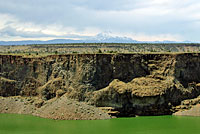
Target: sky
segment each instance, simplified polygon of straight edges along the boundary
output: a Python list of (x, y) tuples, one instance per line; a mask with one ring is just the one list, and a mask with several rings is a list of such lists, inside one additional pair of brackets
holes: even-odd
[(100, 33), (107, 34), (114, 37), (126, 37), (141, 41), (162, 41), (166, 40), (175, 41), (186, 41), (184, 40), (200, 42), (200, 0), (0, 0), (0, 41), (37, 40), (64, 39), (75, 39), (73, 40), (84, 39), (94, 37)]

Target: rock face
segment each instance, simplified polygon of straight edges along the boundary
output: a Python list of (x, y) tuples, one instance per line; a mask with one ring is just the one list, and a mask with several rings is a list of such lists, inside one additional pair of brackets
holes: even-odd
[(84, 101), (90, 104), (100, 107), (112, 107), (120, 112), (119, 116), (151, 115), (173, 114), (173, 107), (180, 105), (182, 100), (195, 98), (200, 95), (200, 87), (197, 85), (200, 81), (200, 54), (182, 53), (184, 54), (80, 54), (58, 55), (54, 55), (38, 58), (26, 58), (18, 56), (4, 55), (0, 55), (0, 96), (14, 96), (18, 95), (23, 96), (38, 96), (45, 101), (59, 96), (59, 93), (65, 94), (68, 98), (75, 99), (79, 101)]

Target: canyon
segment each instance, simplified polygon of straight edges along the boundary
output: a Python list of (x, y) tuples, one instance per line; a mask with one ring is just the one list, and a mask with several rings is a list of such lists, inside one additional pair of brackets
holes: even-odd
[[(15, 103), (15, 101), (11, 101), (13, 97), (22, 99), (25, 98), (30, 98), (33, 100), (32, 105), (44, 112), (46, 108), (49, 113), (55, 110), (56, 102), (64, 100), (58, 103), (61, 112), (63, 111), (62, 107), (67, 107), (74, 106), (73, 102), (76, 103), (77, 110), (72, 109), (73, 114), (79, 113), (80, 109), (78, 108), (81, 106), (87, 109), (88, 116), (73, 116), (77, 119), (86, 119), (90, 117), (92, 108), (93, 110), (94, 118), (89, 119), (107, 119), (111, 118), (106, 113), (119, 117), (157, 115), (169, 115), (193, 108), (200, 103), (198, 98), (200, 94), (200, 53), (134, 53), (130, 54), (118, 53), (113, 53), (109, 54), (77, 54), (55, 55), (50, 55), (42, 57), (25, 57), (17, 55), (0, 55), (0, 97), (1, 95), (0, 104), (4, 104), (8, 108), (2, 107), (0, 109), (0, 113), (15, 113), (12, 109), (14, 107), (9, 107), (9, 102)], [(43, 117), (40, 113), (32, 111), (33, 115), (37, 115)], [(64, 102), (70, 102), (71, 105), (66, 106)], [(55, 118), (56, 119), (72, 119), (65, 116), (65, 118)], [(46, 118), (54, 118), (55, 111), (52, 116)], [(8, 102), (2, 102), (8, 99), (10, 99)], [(99, 115), (94, 114), (95, 110)], [(29, 101), (23, 101), (23, 104)], [(26, 113), (31, 115), (31, 112)]]

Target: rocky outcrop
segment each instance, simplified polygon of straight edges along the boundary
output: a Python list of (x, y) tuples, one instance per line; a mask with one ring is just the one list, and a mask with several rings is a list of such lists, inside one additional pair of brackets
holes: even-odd
[(194, 88), (192, 87), (188, 88), (180, 87), (181, 85), (180, 83), (176, 82), (174, 77), (168, 77), (168, 79), (163, 80), (152, 78), (144, 77), (140, 77), (142, 78), (136, 78), (131, 81), (132, 82), (125, 83), (121, 81), (117, 80), (112, 81), (109, 86), (103, 89), (93, 92), (93, 96), (91, 102), (100, 107), (106, 106), (107, 107), (113, 107), (117, 110), (122, 114), (118, 116), (140, 115), (162, 115), (171, 114), (174, 112), (172, 107), (177, 105), (183, 100), (188, 98), (192, 98), (199, 94), (199, 88)]
[(119, 111), (119, 116), (152, 115), (172, 114), (174, 112), (173, 107), (180, 105), (183, 100), (195, 98), (200, 95), (200, 89), (198, 85), (200, 81), (200, 54), (185, 53), (181, 54), (79, 54), (57, 55), (53, 55), (45, 57), (35, 58), (26, 58), (18, 56), (4, 55), (0, 55), (0, 96), (13, 96), (17, 95), (26, 96), (37, 96), (44, 100), (49, 100), (58, 96), (59, 92), (65, 93), (66, 97), (100, 107), (111, 107), (117, 111)]
[[(200, 96), (196, 97), (198, 98), (191, 99), (183, 100), (180, 105), (176, 106), (173, 108), (175, 112), (174, 114), (173, 112), (173, 115), (184, 116), (200, 116)], [(196, 85), (199, 86), (199, 85), (200, 84)]]
[(181, 110), (173, 114), (173, 115), (180, 116), (200, 116), (200, 104), (198, 104), (196, 105), (190, 109), (186, 110)]

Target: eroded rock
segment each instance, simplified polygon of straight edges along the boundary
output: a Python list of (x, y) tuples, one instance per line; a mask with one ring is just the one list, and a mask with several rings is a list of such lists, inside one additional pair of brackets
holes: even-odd
[[(44, 101), (50, 100), (54, 98), (59, 98), (64, 92), (66, 97), (81, 101), (87, 102), (93, 105), (103, 107), (112, 107), (118, 111), (123, 115), (155, 115), (170, 114), (173, 112), (173, 108), (180, 105), (183, 100), (195, 98), (200, 95), (200, 90), (199, 86), (200, 78), (200, 54), (182, 53), (184, 54), (79, 54), (57, 55), (53, 55), (45, 57), (25, 58), (20, 56), (6, 55), (0, 55), (0, 96), (14, 96), (18, 95), (25, 96), (37, 96)], [(191, 105), (186, 100), (183, 105)]]

